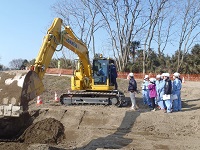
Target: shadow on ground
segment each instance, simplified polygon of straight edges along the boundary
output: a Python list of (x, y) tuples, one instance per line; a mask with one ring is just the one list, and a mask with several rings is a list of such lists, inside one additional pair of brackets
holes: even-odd
[(200, 98), (196, 99), (193, 99), (182, 101), (182, 108), (187, 108), (183, 110), (182, 111), (186, 112), (184, 111), (189, 111), (196, 110), (200, 109), (200, 106), (196, 105), (198, 104), (190, 104), (191, 102), (200, 101)]
[[(117, 129), (117, 131), (112, 134), (105, 137), (101, 137), (93, 140), (91, 141), (86, 145), (82, 147), (76, 149), (79, 150), (88, 150), (88, 149), (92, 150), (96, 150), (97, 148), (112, 149), (121, 149), (125, 147), (131, 143), (132, 143), (133, 139), (126, 138), (125, 135), (126, 135), (131, 132), (132, 132), (132, 128), (136, 119), (140, 114), (142, 112), (137, 111), (133, 111), (130, 110), (126, 111), (125, 115), (120, 125)], [(126, 97), (127, 105), (126, 107), (130, 107), (131, 106), (131, 102), (129, 97)], [(137, 98), (136, 97), (137, 104), (140, 108), (141, 104), (141, 99)]]
[(105, 137), (101, 137), (93, 140), (86, 145), (80, 148), (77, 148), (77, 150), (86, 150), (90, 149), (91, 150), (95, 150), (98, 148), (121, 149), (126, 146), (130, 144), (133, 140), (134, 139), (125, 138), (124, 136), (129, 133), (131, 132), (133, 126), (136, 119), (140, 114), (140, 112), (130, 111), (126, 111), (125, 115), (122, 121), (120, 126), (117, 129), (117, 131), (110, 135)]

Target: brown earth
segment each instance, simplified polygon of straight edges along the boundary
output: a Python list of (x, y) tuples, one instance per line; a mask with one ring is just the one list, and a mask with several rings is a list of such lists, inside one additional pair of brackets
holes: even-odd
[[(129, 150), (150, 150), (154, 149), (165, 150), (186, 150), (191, 149), (195, 150), (200, 149), (200, 145), (199, 141), (200, 135), (200, 115), (199, 117), (200, 109), (200, 82), (189, 82), (183, 83), (182, 93), (183, 109), (181, 112), (175, 112), (167, 114), (159, 110), (152, 112), (145, 106), (142, 104), (141, 93), (137, 94), (137, 103), (139, 107), (139, 111), (132, 111), (127, 107), (118, 108), (114, 106), (90, 105), (64, 106), (54, 102), (54, 97), (55, 91), (59, 95), (68, 91), (70, 87), (70, 78), (66, 76), (45, 76), (44, 83), (46, 90), (41, 96), (43, 103), (42, 105), (36, 105), (36, 99), (29, 103), (29, 114), (27, 122), (26, 121), (28, 127), (19, 139), (20, 142), (0, 142), (0, 149), (18, 150), (25, 149), (31, 150), (35, 149), (44, 150), (65, 150), (63, 149), (88, 150), (118, 149)], [(127, 90), (128, 81), (124, 79), (118, 79), (119, 90), (120, 89), (125, 92), (127, 101), (130, 101)], [(140, 89), (141, 80), (137, 80), (139, 89)]]

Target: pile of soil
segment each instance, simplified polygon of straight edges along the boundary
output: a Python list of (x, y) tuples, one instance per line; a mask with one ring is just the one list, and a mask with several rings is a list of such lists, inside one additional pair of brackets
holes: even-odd
[(45, 119), (37, 122), (28, 127), (27, 129), (21, 137), (20, 140), (27, 144), (33, 143), (48, 144), (57, 144), (61, 142), (64, 137), (64, 128), (63, 124), (59, 121), (53, 118), (47, 118)]

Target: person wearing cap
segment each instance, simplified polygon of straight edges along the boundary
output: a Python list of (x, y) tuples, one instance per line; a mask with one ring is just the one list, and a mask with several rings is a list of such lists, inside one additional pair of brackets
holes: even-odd
[(136, 102), (135, 96), (135, 92), (137, 92), (137, 83), (134, 78), (134, 74), (133, 73), (129, 73), (130, 80), (129, 81), (128, 90), (130, 93), (130, 97), (132, 105), (131, 108), (132, 110), (136, 110), (137, 107)]
[(154, 78), (150, 78), (149, 80), (150, 82), (148, 86), (149, 92), (149, 97), (152, 104), (152, 108), (154, 112), (156, 110), (155, 106), (156, 107), (155, 101), (155, 97), (157, 97), (156, 86), (155, 81), (157, 80)]
[(151, 109), (151, 103), (149, 99), (149, 92), (148, 88), (149, 82), (149, 76), (147, 75), (145, 75), (142, 85), (142, 92), (143, 102), (146, 106), (146, 103)]
[(179, 81), (179, 76), (180, 74), (176, 72), (173, 74), (173, 78), (174, 80), (172, 86), (172, 93), (177, 95), (177, 99), (173, 100), (173, 111), (180, 111), (182, 109), (181, 102), (181, 98), (180, 94), (181, 96), (181, 91), (182, 85), (180, 79)]
[(165, 111), (165, 108), (163, 100), (164, 89), (165, 81), (164, 83), (162, 77), (159, 73), (156, 77), (156, 85), (157, 99), (158, 106), (159, 106), (161, 110)]
[[(171, 95), (172, 93), (172, 84), (170, 78), (169, 79), (170, 74), (168, 73), (164, 73), (164, 83), (165, 81), (164, 88), (164, 95)], [(172, 111), (172, 102), (170, 97), (169, 99), (165, 100), (164, 99), (164, 103), (167, 108), (167, 113), (171, 113)]]

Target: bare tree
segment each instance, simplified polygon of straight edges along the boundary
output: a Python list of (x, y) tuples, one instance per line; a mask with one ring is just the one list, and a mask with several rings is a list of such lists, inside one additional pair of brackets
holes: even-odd
[(198, 38), (200, 33), (199, 29), (200, 21), (200, 5), (199, 0), (188, 0), (184, 3), (180, 3), (183, 5), (178, 4), (178, 9), (180, 16), (178, 20), (178, 25), (181, 26), (178, 37), (179, 37), (178, 50), (177, 62), (178, 60), (177, 69), (178, 72), (183, 62), (185, 55), (194, 43), (195, 39), (197, 39)]
[(174, 33), (173, 30), (172, 30), (175, 24), (175, 14), (173, 13), (174, 5), (173, 1), (169, 1), (165, 6), (162, 11), (156, 25), (155, 32), (153, 40), (155, 41), (155, 46), (157, 45), (156, 49), (158, 54), (158, 58), (160, 65), (160, 69), (156, 70), (159, 72), (164, 69), (162, 68), (168, 66), (166, 63), (167, 62), (165, 59), (164, 55), (167, 49), (167, 46), (171, 45), (171, 42), (174, 40), (172, 39), (171, 38)]
[(140, 14), (142, 6), (140, 5), (141, 0), (125, 0), (121, 1), (115, 0), (110, 1), (104, 0), (94, 0), (94, 3), (97, 7), (101, 13), (104, 20), (105, 21), (106, 29), (109, 35), (109, 40), (111, 40), (111, 42), (113, 50), (113, 54), (117, 61), (118, 68), (120, 71), (124, 69), (129, 59), (131, 41), (133, 41), (136, 35), (144, 26), (146, 22), (145, 20), (142, 20)]
[(149, 11), (145, 11), (145, 15), (146, 13), (148, 17), (148, 26), (144, 29), (144, 33), (146, 34), (142, 45), (144, 45), (143, 54), (143, 74), (145, 74), (146, 70), (146, 62), (148, 58), (150, 50), (152, 50), (151, 45), (152, 45), (152, 41), (154, 37), (154, 32), (155, 34), (156, 27), (160, 19), (161, 14), (164, 9), (165, 5), (168, 0), (151, 0), (147, 1), (149, 2), (147, 6)]
[(154, 40), (157, 44), (158, 50), (158, 56), (161, 57), (163, 55), (164, 51), (166, 48), (166, 47), (170, 41), (170, 37), (171, 37), (173, 33), (172, 34), (172, 29), (175, 23), (175, 15), (171, 13), (173, 8), (174, 7), (172, 3), (168, 3), (169, 6), (166, 6), (163, 10), (158, 20), (157, 25), (156, 34), (153, 36), (155, 36)]
[(98, 15), (99, 13), (97, 8), (92, 4), (91, 4), (89, 0), (79, 0), (75, 3), (69, 0), (64, 0), (58, 2), (52, 7), (56, 14), (57, 14), (63, 18), (67, 25), (70, 25), (73, 29), (77, 29), (79, 34), (78, 36), (81, 40), (85, 42), (88, 48), (92, 47), (92, 53), (95, 54), (95, 39), (94, 34), (97, 30), (103, 26), (101, 22), (102, 22), (101, 18), (99, 17), (98, 16)]
[(9, 62), (9, 66), (13, 69), (20, 69), (20, 68), (22, 65), (24, 61), (24, 59), (13, 59), (13, 60)]

